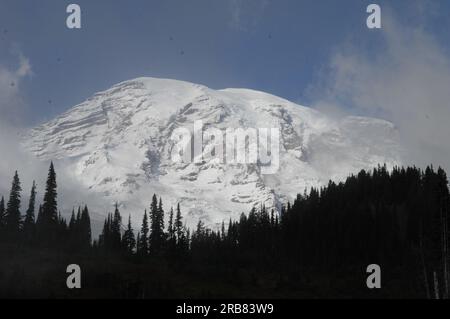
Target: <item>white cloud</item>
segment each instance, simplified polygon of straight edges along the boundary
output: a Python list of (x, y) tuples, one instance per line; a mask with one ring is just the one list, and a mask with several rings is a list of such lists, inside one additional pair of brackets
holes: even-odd
[[(32, 74), (30, 61), (24, 55), (17, 51), (16, 52), (18, 63), (17, 67), (12, 69), (0, 64), (0, 147), (1, 151), (0, 172), (0, 193), (6, 197), (9, 190), (10, 183), (15, 169), (20, 170), (21, 175), (27, 175), (31, 176), (37, 171), (32, 162), (30, 157), (20, 150), (19, 141), (19, 134), (22, 128), (22, 124), (21, 119), (24, 113), (25, 107), (25, 103), (20, 90), (22, 80)], [(24, 178), (23, 183), (24, 189), (28, 189), (28, 185), (31, 185), (31, 181)]]
[(32, 69), (29, 61), (22, 53), (18, 52), (17, 57), (19, 61), (17, 68), (12, 70), (0, 64), (0, 109), (1, 113), (0, 120), (0, 127), (3, 128), (12, 124), (16, 125), (20, 125), (20, 119), (24, 111), (25, 104), (20, 94), (20, 86), (23, 79), (32, 75)]
[[(46, 161), (41, 161), (21, 148), (21, 135), (26, 128), (23, 124), (23, 117), (27, 109), (21, 86), (23, 80), (32, 75), (31, 61), (18, 51), (14, 50), (19, 64), (12, 69), (0, 64), (0, 148), (1, 152), (0, 169), (0, 197), (4, 196), (7, 202), (14, 170), (18, 170), (22, 186), (22, 213), (25, 212), (33, 179), (37, 184), (37, 202), (41, 201), (44, 193), (48, 167), (50, 163)], [(66, 216), (70, 213), (73, 206), (88, 204), (91, 209), (91, 217), (93, 221), (94, 233), (98, 233), (101, 222), (101, 215), (107, 207), (102, 206), (94, 195), (90, 194), (68, 176), (64, 170), (64, 163), (55, 162), (55, 168), (57, 172), (59, 207), (62, 214)]]
[(336, 114), (345, 113), (355, 113), (383, 118), (391, 121), (397, 125), (408, 153), (409, 164), (414, 164), (422, 166), (429, 164), (440, 165), (450, 170), (450, 112), (450, 54), (425, 27), (423, 15), (426, 8), (420, 6), (422, 19), (416, 19), (406, 24), (400, 23), (392, 13), (385, 9), (383, 15), (383, 27), (380, 31), (383, 43), (372, 51), (361, 48), (361, 43), (347, 43), (336, 50), (327, 66), (322, 71), (317, 80), (309, 89), (315, 99), (314, 106)]
[(269, 0), (230, 0), (230, 12), (231, 16), (230, 23), (230, 27), (237, 30), (244, 31), (249, 31), (257, 26), (259, 22), (267, 8), (269, 4)]
[(20, 60), (18, 71), (17, 69), (16, 74), (19, 78), (27, 76), (32, 74), (31, 65), (29, 59), (24, 56), (20, 52), (19, 57), (19, 62)]

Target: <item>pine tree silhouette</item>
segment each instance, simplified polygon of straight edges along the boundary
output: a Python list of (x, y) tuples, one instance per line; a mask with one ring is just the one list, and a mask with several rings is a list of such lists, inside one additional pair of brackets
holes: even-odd
[(138, 246), (138, 251), (141, 256), (147, 256), (149, 252), (149, 231), (148, 220), (147, 211), (145, 210), (141, 227), (141, 229), (139, 234), (137, 246)]
[(51, 162), (49, 170), (46, 184), (46, 188), (43, 201), (41, 215), (39, 219), (38, 218), (37, 229), (38, 237), (40, 238), (40, 242), (45, 246), (52, 246), (57, 244), (58, 230), (58, 220), (57, 197), (57, 193), (56, 174), (54, 168), (53, 162)]
[(131, 219), (131, 215), (129, 215), (128, 223), (126, 231), (124, 233), (122, 240), (122, 245), (124, 249), (126, 254), (131, 255), (133, 254), (136, 244), (136, 242), (133, 227), (132, 229)]
[(136, 255), (140, 257), (142, 256), (141, 248), (141, 244), (140, 233), (139, 231), (136, 238)]
[(110, 237), (111, 235), (111, 241), (112, 249), (118, 253), (121, 249), (121, 242), (122, 238), (121, 233), (122, 219), (118, 206), (117, 202), (115, 205), (115, 209), (112, 221), (111, 228), (111, 232)]
[(19, 233), (21, 226), (21, 215), (20, 211), (21, 201), (21, 195), (20, 193), (22, 190), (19, 177), (17, 171), (16, 171), (14, 175), (10, 193), (9, 202), (8, 200), (6, 211), (6, 215), (5, 219), (6, 223), (5, 229), (6, 235), (9, 240), (14, 241), (18, 239)]
[(6, 223), (6, 217), (5, 206), (4, 197), (2, 197), (0, 201), (0, 240), (3, 235), (4, 235), (4, 231)]
[(176, 246), (176, 236), (174, 224), (174, 214), (173, 207), (171, 207), (169, 215), (168, 232), (168, 238), (167, 236), (168, 243), (168, 247), (170, 254), (173, 254), (175, 250)]
[(89, 207), (85, 206), (81, 214), (79, 230), (80, 230), (80, 234), (81, 240), (80, 244), (83, 250), (84, 249), (85, 250), (91, 247), (92, 238), (90, 218), (88, 208)]
[(69, 231), (71, 235), (72, 238), (75, 232), (76, 226), (76, 220), (74, 208), (72, 210), (71, 216), (68, 227)]
[(35, 234), (36, 228), (35, 230), (36, 225), (35, 216), (35, 209), (36, 189), (36, 185), (34, 181), (33, 180), (29, 201), (28, 209), (27, 209), (23, 225), (23, 233), (25, 242), (29, 243), (33, 243), (34, 241)]
[(160, 197), (159, 204), (158, 203), (156, 195), (153, 195), (150, 212), (151, 230), (149, 240), (149, 246), (151, 254), (160, 254), (162, 250), (164, 241), (164, 211), (162, 205), (162, 201)]
[[(158, 285), (149, 284), (148, 278), (157, 275), (150, 282), (163, 282), (175, 274), (187, 279), (192, 290), (205, 285), (198, 277), (213, 278), (224, 276), (224, 282), (216, 281), (218, 285), (225, 284), (227, 289), (234, 287), (237, 295), (247, 288), (264, 293), (265, 282), (276, 285), (277, 294), (303, 292), (305, 282), (315, 291), (319, 291), (323, 282), (333, 282), (333, 287), (323, 289), (324, 294), (342, 293), (353, 296), (370, 296), (362, 284), (353, 285), (355, 274), (372, 262), (382, 264), (395, 278), (395, 290), (387, 286), (378, 294), (391, 296), (398, 293), (414, 297), (439, 296), (445, 298), (449, 297), (449, 217), (450, 197), (446, 173), (440, 167), (437, 171), (431, 166), (422, 171), (415, 167), (387, 169), (383, 164), (371, 171), (361, 171), (339, 183), (329, 182), (326, 186), (309, 189), (281, 207), (280, 211), (269, 210), (263, 205), (241, 214), (238, 220), (229, 220), (227, 229), (223, 221), (220, 229), (211, 230), (200, 220), (193, 233), (184, 225), (180, 207), (170, 210), (167, 233), (164, 233), (164, 213), (162, 201), (154, 195), (151, 203), (150, 218), (145, 210), (139, 233), (135, 239), (130, 215), (122, 237), (121, 214), (117, 203), (113, 214), (108, 214), (98, 241), (92, 242), (91, 223), (88, 207), (73, 209), (68, 226), (62, 212), (57, 211), (56, 175), (51, 164), (44, 199), (36, 219), (37, 232), (34, 240), (27, 240), (30, 227), (34, 224), (36, 186), (33, 182), (28, 207), (23, 225), (20, 218), (21, 189), (19, 175), (15, 173), (6, 209), (4, 199), (0, 199), (0, 261), (10, 257), (20, 261), (21, 254), (27, 254), (26, 260), (37, 258), (53, 261), (64, 260), (75, 251), (79, 258), (94, 266), (106, 263), (120, 274), (114, 278), (127, 296), (133, 288), (132, 270), (140, 268), (138, 283), (156, 295), (160, 293)], [(10, 281), (20, 285), (9, 272), (0, 267), (2, 275), (0, 282)], [(111, 287), (110, 282), (100, 278), (97, 283)], [(33, 242), (43, 243), (43, 248), (34, 246)], [(142, 297), (142, 291), (139, 287), (136, 296)], [(158, 258), (140, 258), (149, 254)], [(151, 275), (144, 274), (147, 266)], [(190, 276), (198, 272), (201, 276)], [(299, 272), (304, 280), (299, 280)]]
[(175, 228), (174, 230), (176, 237), (177, 245), (180, 246), (184, 243), (182, 243), (183, 237), (183, 225), (181, 212), (179, 202), (177, 205), (177, 210), (175, 222), (174, 227)]

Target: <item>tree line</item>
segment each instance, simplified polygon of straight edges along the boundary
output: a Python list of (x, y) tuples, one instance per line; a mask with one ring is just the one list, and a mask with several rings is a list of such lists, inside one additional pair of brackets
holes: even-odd
[(88, 206), (73, 210), (69, 223), (58, 213), (56, 175), (52, 162), (49, 169), (43, 201), (35, 219), (36, 186), (33, 182), (27, 209), (23, 217), (20, 210), (22, 189), (17, 171), (14, 175), (8, 202), (2, 198), (0, 202), (0, 239), (2, 243), (82, 253), (97, 258), (107, 258), (134, 263), (149, 260), (165, 260), (170, 264), (183, 265), (183, 271), (192, 271), (224, 280), (239, 287), (240, 270), (246, 270), (258, 275), (249, 275), (251, 283), (275, 281), (275, 286), (281, 289), (294, 290), (301, 286), (322, 287), (322, 280), (334, 280), (333, 292), (348, 288), (357, 293), (360, 283), (352, 283), (369, 264), (380, 264), (384, 270), (387, 286), (384, 292), (402, 293), (416, 297), (445, 298), (449, 297), (448, 210), (450, 198), (446, 173), (440, 168), (436, 170), (431, 166), (424, 170), (414, 167), (396, 167), (390, 171), (384, 166), (379, 166), (371, 171), (364, 170), (340, 183), (330, 182), (325, 186), (306, 190), (297, 196), (293, 203), (286, 203), (277, 211), (261, 206), (241, 215), (239, 220), (229, 220), (217, 229), (210, 229), (200, 220), (192, 231), (184, 225), (180, 205), (166, 212), (161, 198), (153, 194), (148, 211), (144, 211), (139, 229), (135, 231), (130, 216), (124, 221), (117, 203), (113, 212), (107, 215), (100, 236), (93, 241)]
[(86, 205), (83, 209), (79, 208), (76, 217), (73, 212), (69, 225), (58, 210), (57, 203), (57, 192), (56, 175), (53, 163), (51, 163), (48, 174), (45, 191), (42, 203), (39, 207), (35, 216), (36, 194), (36, 185), (33, 181), (27, 209), (23, 217), (21, 213), (21, 197), (22, 187), (17, 170), (13, 178), (10, 194), (6, 206), (4, 196), (0, 201), (0, 239), (2, 243), (43, 248), (50, 248), (89, 249), (91, 245), (91, 226), (89, 212)]

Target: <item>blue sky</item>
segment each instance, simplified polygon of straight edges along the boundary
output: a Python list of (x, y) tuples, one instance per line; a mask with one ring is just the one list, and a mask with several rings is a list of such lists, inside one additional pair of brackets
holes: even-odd
[[(9, 70), (17, 69), (19, 54), (27, 58), (32, 72), (21, 81), (19, 90), (30, 110), (26, 122), (30, 125), (49, 119), (85, 99), (97, 91), (105, 89), (118, 82), (139, 76), (167, 77), (204, 84), (213, 88), (244, 87), (266, 91), (305, 104), (311, 103), (311, 99), (306, 93), (338, 46), (346, 42), (359, 44), (368, 52), (382, 50), (380, 35), (381, 31), (368, 30), (365, 24), (367, 5), (375, 1), (351, 0), (264, 1), (252, 0), (127, 0), (64, 1), (60, 0), (0, 0), (0, 64)], [(449, 38), (450, 21), (447, 17), (450, 7), (450, 1), (376, 1), (383, 9), (389, 7), (404, 24), (422, 23), (425, 15), (427, 20), (424, 24), (444, 47)], [(70, 3), (80, 4), (82, 11), (82, 30), (70, 30), (66, 28), (66, 6)]]
[[(0, 0), (0, 148), (5, 149), (0, 162), (0, 180), (10, 180), (12, 168), (18, 168), (25, 180), (24, 185), (31, 185), (31, 178), (40, 175), (43, 182), (47, 165), (26, 156), (20, 148), (18, 131), (45, 122), (96, 93), (124, 80), (144, 76), (171, 78), (200, 83), (216, 89), (231, 87), (244, 87), (265, 91), (337, 116), (350, 115), (374, 116), (391, 121), (397, 127), (407, 154), (404, 164), (424, 166), (431, 164), (450, 170), (450, 59), (450, 0), (398, 0), (170, 0)], [(383, 29), (370, 31), (366, 26), (366, 6), (374, 2), (381, 6)], [(82, 12), (82, 30), (69, 30), (66, 26), (66, 6), (71, 3), (80, 4)], [(1, 183), (0, 192), (6, 194), (6, 184)], [(76, 187), (67, 188), (71, 197)]]

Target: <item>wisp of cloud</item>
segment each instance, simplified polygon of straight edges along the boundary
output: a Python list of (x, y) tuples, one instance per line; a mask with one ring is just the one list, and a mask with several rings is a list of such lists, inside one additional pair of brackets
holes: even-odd
[(450, 118), (450, 56), (444, 47), (431, 33), (427, 32), (423, 23), (403, 25), (393, 13), (385, 9), (383, 16), (383, 27), (380, 31), (383, 44), (375, 52), (359, 47), (360, 43), (343, 45), (332, 55), (330, 62), (315, 82), (308, 90), (313, 95), (313, 106), (334, 114), (353, 113), (378, 117), (391, 121), (397, 126), (407, 153), (404, 164), (423, 166), (431, 164), (450, 170), (450, 126), (448, 122)]

